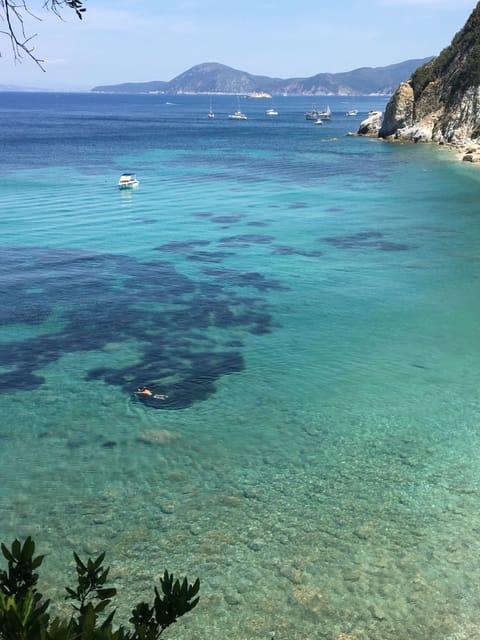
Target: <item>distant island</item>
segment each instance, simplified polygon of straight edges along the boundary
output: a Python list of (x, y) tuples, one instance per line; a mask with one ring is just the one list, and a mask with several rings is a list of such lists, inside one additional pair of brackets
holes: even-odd
[(179, 94), (239, 94), (255, 96), (262, 95), (350, 96), (365, 95), (392, 95), (399, 84), (409, 79), (415, 69), (433, 59), (429, 57), (424, 59), (414, 59), (383, 67), (363, 67), (348, 72), (334, 73), (320, 73), (311, 77), (282, 79), (255, 75), (213, 62), (200, 64), (193, 67), (169, 81), (131, 82), (113, 85), (96, 86), (90, 91), (104, 93), (159, 93), (172, 95)]

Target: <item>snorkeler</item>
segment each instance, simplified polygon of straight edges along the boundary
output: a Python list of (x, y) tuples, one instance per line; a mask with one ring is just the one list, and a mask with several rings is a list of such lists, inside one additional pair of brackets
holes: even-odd
[(138, 388), (136, 392), (135, 393), (139, 395), (144, 395), (151, 396), (155, 395), (146, 387), (144, 386), (139, 388)]
[(138, 395), (143, 395), (151, 397), (154, 399), (159, 400), (164, 400), (168, 398), (168, 395), (162, 394), (155, 394), (149, 389), (145, 386), (138, 388), (136, 392), (134, 392)]

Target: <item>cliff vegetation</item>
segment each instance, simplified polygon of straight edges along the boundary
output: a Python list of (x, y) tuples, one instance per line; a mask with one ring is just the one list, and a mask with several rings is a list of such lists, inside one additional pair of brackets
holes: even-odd
[(477, 142), (480, 135), (480, 1), (472, 12), (465, 25), (454, 37), (450, 45), (441, 51), (437, 57), (416, 69), (409, 80), (400, 84), (393, 95), (387, 106), (379, 135), (384, 138), (443, 143), (449, 143), (462, 148)]

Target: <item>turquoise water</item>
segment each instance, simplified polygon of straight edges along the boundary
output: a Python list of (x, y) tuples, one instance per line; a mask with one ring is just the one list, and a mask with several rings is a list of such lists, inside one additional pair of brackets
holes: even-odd
[[(126, 621), (133, 602), (150, 597), (153, 582), (165, 569), (202, 580), (200, 605), (165, 635), (178, 638), (415, 640), (477, 637), (480, 572), (480, 433), (479, 248), (478, 169), (457, 164), (448, 151), (421, 145), (392, 145), (346, 135), (370, 109), (385, 108), (384, 98), (331, 98), (333, 120), (319, 127), (302, 117), (312, 104), (304, 98), (278, 98), (279, 118), (264, 117), (265, 101), (244, 101), (247, 122), (230, 122), (225, 116), (236, 107), (228, 96), (216, 98), (216, 120), (207, 120), (207, 97), (3, 94), (1, 229), (2, 330), (0, 336), (0, 483), (0, 539), (33, 535), (44, 559), (45, 590), (60, 602), (72, 565), (72, 550), (84, 555), (105, 551), (119, 595), (118, 621)], [(115, 184), (124, 170), (136, 170), (141, 186), (132, 193), (120, 193)], [(169, 397), (144, 404), (131, 394), (142, 383)], [(344, 116), (349, 108), (360, 108), (358, 119)]]

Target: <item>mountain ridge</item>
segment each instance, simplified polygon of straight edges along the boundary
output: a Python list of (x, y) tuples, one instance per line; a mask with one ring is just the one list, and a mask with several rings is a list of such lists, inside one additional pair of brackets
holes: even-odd
[(400, 83), (410, 77), (414, 70), (433, 58), (429, 57), (422, 59), (413, 59), (382, 67), (361, 67), (351, 71), (336, 73), (321, 73), (305, 78), (289, 78), (285, 79), (252, 74), (215, 62), (202, 63), (194, 66), (169, 81), (129, 82), (112, 85), (99, 85), (91, 89), (92, 92), (117, 93), (152, 93), (179, 94), (183, 93), (198, 94), (233, 94), (266, 93), (273, 95), (317, 95), (321, 96), (376, 95), (391, 95)]

